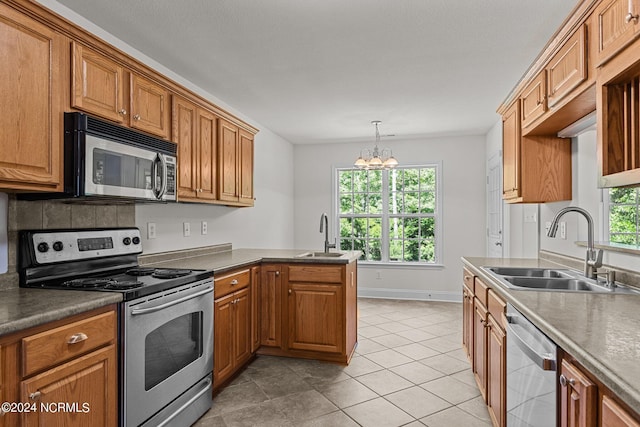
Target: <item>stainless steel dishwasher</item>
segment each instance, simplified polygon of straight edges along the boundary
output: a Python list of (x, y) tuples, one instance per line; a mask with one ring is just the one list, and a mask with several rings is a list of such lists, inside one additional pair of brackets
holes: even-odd
[(510, 304), (507, 304), (507, 359), (506, 363), (507, 373), (507, 427), (548, 427), (557, 425), (556, 406), (556, 385), (557, 351), (556, 345)]

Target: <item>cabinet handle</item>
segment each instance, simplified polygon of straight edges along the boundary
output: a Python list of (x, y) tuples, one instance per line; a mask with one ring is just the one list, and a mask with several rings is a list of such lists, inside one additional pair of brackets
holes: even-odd
[(629, 23), (632, 21), (634, 21), (634, 23), (637, 23), (639, 18), (639, 15), (635, 15), (631, 12), (630, 12), (626, 15), (625, 20), (628, 24)]
[(275, 271), (275, 276), (279, 276), (280, 275), (280, 271)]
[(142, 117), (138, 114), (137, 114), (133, 116), (133, 118), (135, 121), (139, 121), (141, 118)]
[(124, 116), (125, 115), (127, 115), (127, 111), (125, 109), (121, 109), (117, 112), (120, 114)]
[(41, 394), (41, 392), (39, 391), (37, 391), (30, 394), (29, 397), (32, 400), (38, 400), (40, 398)]
[(575, 379), (571, 378), (572, 379), (568, 379), (564, 374), (561, 374), (559, 378), (559, 383), (560, 381), (561, 386), (566, 387), (569, 385), (573, 386), (575, 383)]
[(230, 285), (236, 285), (238, 284), (238, 280), (237, 279), (233, 279), (230, 283)]
[(73, 334), (67, 341), (68, 344), (73, 344), (78, 343), (84, 341), (88, 339), (87, 335), (81, 332), (79, 333)]

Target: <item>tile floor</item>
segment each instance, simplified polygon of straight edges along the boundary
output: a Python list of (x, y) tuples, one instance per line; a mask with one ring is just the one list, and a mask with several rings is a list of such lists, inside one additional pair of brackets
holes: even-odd
[(328, 426), (332, 427), (349, 426), (379, 427), (392, 426), (468, 427), (491, 426), (487, 410), (475, 382), (468, 362), (461, 348), (461, 304), (455, 303), (370, 299), (359, 299), (359, 345), (349, 366), (297, 359), (260, 356), (230, 385), (214, 398), (212, 408), (194, 425), (198, 427), (273, 426), (277, 427), (296, 426)]

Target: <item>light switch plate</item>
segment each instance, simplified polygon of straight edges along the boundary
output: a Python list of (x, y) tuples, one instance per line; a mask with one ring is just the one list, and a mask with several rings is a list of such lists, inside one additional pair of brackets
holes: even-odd
[(147, 239), (155, 239), (156, 237), (156, 223), (152, 222), (148, 222), (147, 225)]
[(185, 237), (189, 237), (190, 235), (190, 223), (188, 222), (184, 222), (183, 225), (183, 236)]

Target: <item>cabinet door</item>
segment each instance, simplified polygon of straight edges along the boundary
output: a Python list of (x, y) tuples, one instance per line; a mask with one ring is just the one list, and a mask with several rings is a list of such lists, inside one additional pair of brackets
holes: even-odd
[(234, 295), (230, 294), (214, 301), (214, 381), (215, 385), (222, 381), (233, 372), (234, 352), (233, 331), (233, 305)]
[(550, 108), (571, 92), (575, 88), (587, 79), (587, 65), (586, 32), (585, 25), (582, 25), (564, 44), (558, 53), (555, 54), (546, 68), (547, 74), (547, 105)]
[(219, 200), (236, 202), (239, 200), (238, 181), (238, 127), (220, 118), (219, 123)]
[(603, 395), (601, 402), (601, 427), (640, 427), (640, 423), (633, 418), (629, 412), (628, 412), (616, 402), (608, 397), (607, 395)]
[(209, 111), (198, 107), (197, 114), (197, 134), (199, 165), (199, 180), (197, 198), (208, 201), (217, 199), (217, 117)]
[(178, 144), (178, 155), (178, 197), (184, 199), (192, 199), (197, 198), (199, 158), (197, 139), (197, 130), (196, 126), (197, 120), (197, 107), (192, 103), (180, 97), (174, 96), (172, 104), (172, 140)]
[(469, 360), (473, 360), (472, 354), (473, 354), (473, 316), (474, 311), (473, 302), (473, 293), (465, 286), (463, 286), (463, 328), (462, 341), (463, 348)]
[(239, 188), (239, 201), (243, 204), (253, 206), (254, 202), (253, 183), (254, 151), (254, 136), (245, 131), (241, 130), (239, 132), (239, 155), (240, 159), (239, 164), (239, 179), (240, 183)]
[(278, 265), (263, 265), (261, 274), (260, 295), (260, 341), (261, 345), (276, 347), (282, 347), (282, 286), (281, 267)]
[(0, 95), (3, 107), (0, 116), (0, 188), (55, 191), (62, 190), (63, 111), (69, 106), (69, 47), (67, 39), (45, 26), (0, 3), (0, 49), (2, 60), (0, 71)]
[(544, 69), (538, 75), (524, 90), (521, 99), (522, 107), (521, 105), (522, 122), (521, 124), (523, 128), (528, 126), (540, 117), (547, 111), (546, 98), (546, 73)]
[(344, 308), (342, 286), (319, 284), (306, 284), (288, 283), (288, 320), (289, 324), (288, 345), (290, 349), (335, 353), (343, 352)]
[(560, 395), (560, 419), (562, 427), (595, 427), (597, 424), (597, 386), (584, 375), (578, 367), (563, 359), (560, 369), (560, 387), (559, 391)]
[(169, 138), (169, 92), (165, 89), (152, 81), (130, 72), (130, 96), (131, 112), (130, 127), (153, 134), (165, 139)]
[(475, 378), (484, 399), (486, 400), (487, 374), (487, 357), (486, 353), (487, 343), (487, 310), (475, 297), (474, 302), (474, 329), (473, 362), (473, 370)]
[(640, 2), (637, 0), (603, 0), (593, 14), (593, 26), (595, 30), (593, 33), (596, 39), (595, 58), (595, 65), (599, 66), (618, 53), (638, 35), (638, 19), (627, 20), (628, 14), (637, 15), (640, 11)]
[(251, 291), (251, 331), (252, 337), (251, 352), (255, 353), (260, 345), (260, 292), (261, 268), (257, 266), (251, 268), (251, 283), (250, 287)]
[(521, 139), (520, 112), (520, 104), (518, 99), (503, 115), (503, 197), (506, 199), (517, 198), (520, 194), (520, 181), (521, 177), (520, 164), (520, 143)]
[(71, 99), (73, 107), (122, 124), (127, 116), (127, 112), (125, 104), (124, 71), (122, 66), (98, 53), (76, 42), (72, 42), (72, 94)]
[(245, 361), (249, 359), (251, 355), (251, 309), (249, 288), (247, 287), (233, 294), (234, 298), (233, 300), (234, 344), (234, 367), (242, 365)]
[(493, 316), (488, 315), (488, 325), (487, 358), (487, 403), (490, 416), (494, 426), (506, 426), (506, 336), (504, 331)]
[[(65, 364), (23, 381), (21, 385), (21, 402), (35, 402), (38, 406), (38, 411), (23, 414), (23, 423), (24, 427), (33, 426), (116, 426), (118, 421), (117, 382), (117, 363), (115, 346), (111, 345)], [(69, 412), (57, 410), (57, 403), (71, 404)], [(53, 408), (51, 412), (41, 409), (44, 407)]]

